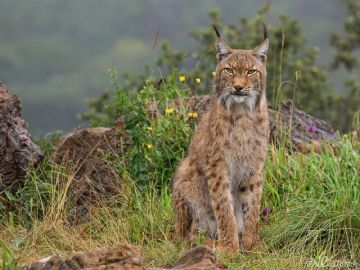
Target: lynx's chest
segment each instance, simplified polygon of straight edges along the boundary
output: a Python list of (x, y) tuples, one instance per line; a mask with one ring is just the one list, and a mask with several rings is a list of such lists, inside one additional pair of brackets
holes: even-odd
[(261, 129), (253, 119), (240, 119), (230, 129), (226, 143), (225, 158), (228, 169), (228, 175), (231, 182), (236, 185), (247, 179), (257, 170), (262, 169), (266, 154), (267, 142), (267, 136), (265, 136)]

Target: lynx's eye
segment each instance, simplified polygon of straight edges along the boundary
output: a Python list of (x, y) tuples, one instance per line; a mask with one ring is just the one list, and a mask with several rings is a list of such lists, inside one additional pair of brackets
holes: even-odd
[(231, 75), (235, 74), (234, 73), (234, 70), (231, 68), (225, 68), (225, 70), (224, 68), (225, 72)]
[(255, 74), (257, 70), (253, 69), (249, 69), (247, 72), (248, 76), (249, 75)]

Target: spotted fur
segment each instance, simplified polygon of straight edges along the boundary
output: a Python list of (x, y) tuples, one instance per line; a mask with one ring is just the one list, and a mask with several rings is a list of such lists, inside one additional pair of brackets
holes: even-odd
[(189, 154), (181, 163), (174, 176), (173, 183), (173, 203), (176, 216), (176, 231), (180, 237), (192, 238), (198, 230), (204, 230), (211, 238), (218, 238), (219, 247), (233, 251), (252, 249), (259, 241), (259, 222), (260, 202), (263, 184), (263, 177), (262, 173), (266, 156), (269, 133), (269, 126), (266, 97), (266, 55), (268, 47), (268, 41), (267, 37), (255, 50), (232, 49), (226, 44), (219, 34), (216, 39), (217, 61), (216, 73), (214, 80), (215, 89), (212, 99), (211, 105), (196, 130), (189, 148)]

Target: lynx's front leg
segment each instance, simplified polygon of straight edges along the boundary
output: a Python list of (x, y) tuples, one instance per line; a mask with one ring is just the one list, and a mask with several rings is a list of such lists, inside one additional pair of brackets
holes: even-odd
[(209, 167), (207, 171), (208, 183), (209, 191), (211, 199), (211, 203), (214, 211), (217, 223), (218, 229), (218, 236), (220, 248), (227, 249), (234, 252), (239, 252), (239, 241), (238, 237), (237, 228), (229, 187), (228, 180), (226, 176), (225, 168), (225, 164), (221, 162), (211, 162)]
[(255, 173), (244, 185), (240, 185), (239, 190), (240, 201), (242, 205), (243, 217), (243, 230), (241, 240), (240, 239), (242, 249), (245, 251), (249, 251), (256, 245), (260, 242), (260, 206), (261, 198), (263, 183), (263, 177), (261, 173)]

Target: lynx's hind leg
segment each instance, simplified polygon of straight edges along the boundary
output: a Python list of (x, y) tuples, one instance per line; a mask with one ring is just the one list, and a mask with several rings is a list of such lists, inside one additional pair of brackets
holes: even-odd
[(198, 184), (200, 176), (197, 168), (191, 158), (185, 158), (175, 173), (172, 188), (173, 205), (175, 212), (175, 228), (177, 235), (183, 238), (192, 239), (198, 230), (199, 224), (199, 218), (198, 213), (195, 206), (198, 203), (197, 200), (199, 198), (198, 194), (200, 193)]
[(193, 210), (190, 204), (186, 199), (182, 193), (181, 191), (175, 189), (174, 191), (173, 189), (173, 205), (175, 212), (175, 230), (177, 235), (182, 238), (192, 238), (192, 232), (194, 229), (194, 225), (196, 224), (193, 224), (194, 219)]

